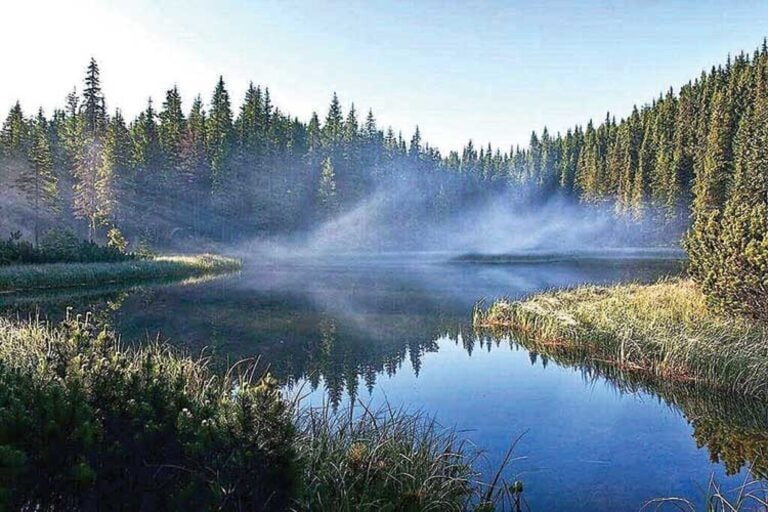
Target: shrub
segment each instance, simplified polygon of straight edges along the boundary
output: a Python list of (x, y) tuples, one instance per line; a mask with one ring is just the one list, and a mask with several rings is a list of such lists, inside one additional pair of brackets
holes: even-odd
[(174, 510), (205, 509), (243, 510), (285, 510), (297, 489), (298, 476), (293, 441), (295, 434), (288, 405), (282, 400), (275, 381), (268, 376), (255, 380), (252, 369), (220, 376), (210, 371), (204, 362), (182, 357), (166, 347), (155, 345), (140, 349), (122, 349), (113, 335), (79, 319), (68, 319), (59, 330), (32, 323), (18, 329), (6, 321), (0, 321), (0, 499), (7, 509), (106, 509), (110, 508)]
[(124, 252), (127, 245), (119, 231), (113, 228), (110, 232), (109, 244), (105, 246), (77, 238), (75, 234), (66, 230), (50, 230), (42, 238), (38, 248), (33, 247), (31, 243), (21, 239), (21, 233), (12, 233), (8, 240), (0, 242), (0, 265), (39, 263), (78, 262), (115, 262), (136, 259), (138, 255)]

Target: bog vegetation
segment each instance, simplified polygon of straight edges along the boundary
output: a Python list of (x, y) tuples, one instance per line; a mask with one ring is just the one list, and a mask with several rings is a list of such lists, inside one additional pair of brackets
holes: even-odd
[(226, 369), (214, 368), (208, 359), (192, 359), (158, 343), (136, 347), (124, 345), (110, 332), (94, 326), (89, 317), (70, 316), (58, 327), (35, 322), (15, 323), (0, 319), (0, 496), (0, 507), (7, 509), (99, 510), (116, 506), (133, 510), (435, 510), (493, 510), (493, 505), (523, 490), (518, 482), (511, 491), (502, 481), (481, 485), (474, 467), (479, 452), (457, 440), (455, 434), (423, 416), (390, 409), (335, 413), (327, 408), (302, 410), (282, 397), (275, 380), (246, 361)]
[(631, 284), (608, 287), (588, 286), (538, 295), (522, 301), (499, 300), (486, 309), (476, 308), (474, 325), (502, 332), (512, 332), (534, 350), (545, 348), (655, 379), (716, 388), (730, 392), (764, 397), (768, 395), (768, 327), (743, 318), (720, 314), (708, 306), (705, 297), (692, 281), (675, 279), (648, 285)]
[(210, 254), (203, 254), (194, 256), (164, 256), (115, 262), (38, 264), (16, 265), (0, 267), (0, 292), (21, 291), (40, 289), (93, 286), (101, 286), (111, 284), (129, 284), (149, 280), (178, 279), (239, 271), (242, 266), (241, 260)]

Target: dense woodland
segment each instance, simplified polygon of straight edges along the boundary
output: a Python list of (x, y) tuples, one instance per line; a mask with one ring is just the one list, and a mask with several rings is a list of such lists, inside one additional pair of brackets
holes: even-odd
[[(222, 77), (207, 104), (199, 95), (186, 111), (176, 86), (168, 90), (160, 107), (150, 99), (145, 110), (129, 122), (118, 109), (108, 113), (97, 62), (90, 60), (81, 93), (69, 93), (64, 107), (47, 116), (42, 110), (29, 117), (17, 103), (10, 110), (1, 132), (4, 223), (16, 222), (37, 241), (43, 229), (62, 225), (76, 228), (93, 240), (123, 232), (131, 242), (165, 243), (179, 237), (201, 236), (216, 240), (295, 232), (316, 225), (356, 206), (376, 192), (392, 192), (383, 203), (392, 224), (408, 231), (455, 214), (492, 196), (534, 194), (540, 199), (556, 196), (612, 209), (625, 226), (642, 226), (654, 242), (676, 243), (690, 223), (686, 246), (692, 257), (692, 274), (712, 288), (737, 286), (713, 274), (713, 266), (737, 266), (752, 275), (752, 286), (766, 296), (761, 273), (766, 267), (766, 171), (768, 164), (768, 103), (765, 80), (768, 52), (766, 44), (752, 54), (741, 53), (676, 90), (671, 89), (618, 121), (609, 113), (600, 125), (591, 121), (562, 133), (533, 132), (527, 148), (476, 147), (471, 140), (461, 151), (444, 155), (424, 141), (418, 127), (410, 137), (379, 127), (372, 111), (361, 117), (352, 104), (345, 112), (335, 93), (324, 118), (314, 113), (308, 123), (289, 116), (272, 104), (269, 89), (250, 85), (240, 106), (235, 109)], [(739, 253), (758, 255), (749, 263), (724, 260)], [(407, 187), (409, 202), (403, 205), (400, 191)]]

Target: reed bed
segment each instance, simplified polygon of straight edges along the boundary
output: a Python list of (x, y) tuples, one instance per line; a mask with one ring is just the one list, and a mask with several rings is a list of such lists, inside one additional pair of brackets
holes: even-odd
[(708, 308), (705, 298), (693, 282), (685, 279), (666, 279), (651, 285), (627, 284), (608, 287), (588, 286), (545, 293), (520, 301), (501, 299), (486, 308), (479, 304), (472, 315), (475, 326), (499, 334), (511, 334), (530, 348), (548, 348), (591, 362), (610, 365), (625, 371), (668, 381), (700, 384), (736, 393), (764, 397), (768, 395), (768, 327), (742, 318), (724, 316)]
[(236, 259), (210, 254), (192, 256), (162, 256), (144, 260), (134, 260), (119, 262), (83, 263), (62, 263), (31, 265), (17, 265), (0, 267), (0, 293), (8, 293), (22, 291), (128, 283), (157, 279), (175, 279), (238, 271), (242, 266), (242, 262)]
[(298, 446), (305, 473), (305, 490), (300, 509), (321, 512), (410, 511), (463, 511), (490, 512), (496, 510), (521, 510), (522, 485), (519, 481), (510, 485), (500, 477), (511, 459), (512, 446), (490, 482), (483, 482), (477, 469), (483, 458), (482, 452), (458, 436), (454, 429), (441, 427), (432, 417), (386, 406), (374, 410), (359, 402), (358, 406), (334, 413), (329, 405), (303, 410), (298, 416)]

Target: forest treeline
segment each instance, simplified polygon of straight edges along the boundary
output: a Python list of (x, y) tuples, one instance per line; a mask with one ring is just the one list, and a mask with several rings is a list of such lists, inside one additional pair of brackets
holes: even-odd
[(445, 155), (424, 141), (418, 127), (410, 137), (379, 127), (372, 111), (361, 117), (353, 105), (344, 112), (335, 93), (324, 117), (314, 113), (306, 123), (273, 106), (268, 88), (250, 85), (241, 104), (235, 109), (222, 77), (218, 81), (207, 104), (199, 95), (186, 110), (177, 87), (169, 89), (160, 107), (150, 99), (145, 110), (128, 122), (118, 109), (108, 113), (97, 62), (90, 60), (81, 93), (68, 94), (65, 106), (50, 114), (25, 115), (18, 102), (11, 108), (0, 133), (5, 210), (26, 209), (35, 226), (25, 226), (36, 235), (44, 227), (60, 224), (79, 227), (83, 235), (99, 238), (116, 226), (130, 238), (158, 242), (193, 234), (219, 239), (290, 232), (308, 228), (353, 207), (376, 191), (398, 190), (403, 182), (420, 197), (407, 208), (392, 208), (393, 223), (405, 229), (453, 214), (494, 194), (535, 190), (541, 199), (557, 195), (610, 207), (626, 223), (650, 224), (657, 240), (677, 241), (691, 218), (701, 224), (701, 212), (724, 209), (735, 168), (739, 133), (745, 134), (766, 98), (756, 84), (766, 71), (766, 44), (752, 55), (743, 53), (682, 86), (677, 93), (672, 89), (618, 121), (609, 113), (601, 124), (590, 122), (557, 134), (533, 132), (528, 147), (503, 150), (490, 145), (478, 147), (470, 140), (461, 152), (452, 151)]

